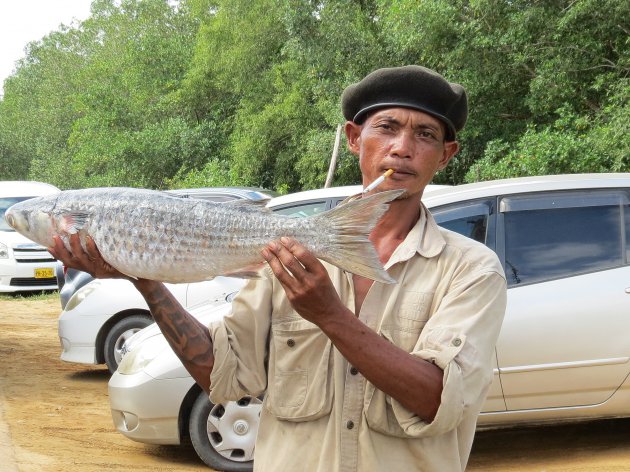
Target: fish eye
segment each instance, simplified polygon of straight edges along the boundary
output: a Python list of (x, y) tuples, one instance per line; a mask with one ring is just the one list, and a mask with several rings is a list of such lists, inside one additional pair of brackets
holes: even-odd
[(7, 222), (11, 227), (15, 228), (15, 218), (10, 214), (4, 216)]

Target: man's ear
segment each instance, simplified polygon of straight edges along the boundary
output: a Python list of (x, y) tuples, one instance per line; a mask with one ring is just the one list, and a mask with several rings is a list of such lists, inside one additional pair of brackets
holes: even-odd
[(351, 121), (347, 121), (344, 128), (346, 135), (348, 148), (354, 155), (359, 155), (360, 145), (361, 126)]
[(446, 141), (444, 144), (444, 148), (443, 155), (438, 165), (438, 170), (441, 170), (445, 168), (453, 157), (457, 154), (460, 148), (458, 141)]

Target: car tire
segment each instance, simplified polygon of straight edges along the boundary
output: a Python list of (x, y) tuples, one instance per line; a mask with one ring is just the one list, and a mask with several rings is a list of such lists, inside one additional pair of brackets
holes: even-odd
[(229, 402), (224, 406), (220, 404), (215, 405), (210, 402), (206, 393), (202, 391), (195, 401), (191, 410), (189, 425), (189, 433), (192, 444), (196, 452), (203, 462), (210, 467), (220, 471), (231, 472), (250, 472), (253, 468), (254, 449), (262, 403), (258, 398), (246, 397), (236, 402)]
[(124, 318), (115, 323), (109, 331), (105, 339), (104, 348), (104, 358), (108, 368), (112, 374), (115, 372), (122, 357), (122, 348), (125, 341), (134, 334), (154, 322), (152, 317), (144, 315), (133, 315)]

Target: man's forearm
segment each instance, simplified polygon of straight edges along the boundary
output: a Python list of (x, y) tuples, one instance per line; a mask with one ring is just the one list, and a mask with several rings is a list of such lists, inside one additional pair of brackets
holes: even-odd
[(401, 404), (427, 422), (433, 421), (441, 402), (443, 371), (438, 367), (422, 359), (415, 357), (404, 351), (370, 329), (358, 319), (347, 309), (344, 313), (328, 318), (328, 322), (320, 325), (320, 327), (350, 364), (361, 372), (363, 376), (380, 390), (398, 400)]
[(213, 365), (213, 346), (208, 328), (188, 313), (162, 283), (148, 280), (139, 279), (134, 281), (134, 284), (144, 298), (148, 305), (152, 315), (171, 347), (182, 362), (184, 366), (204, 391), (209, 392), (210, 384), (210, 375)]

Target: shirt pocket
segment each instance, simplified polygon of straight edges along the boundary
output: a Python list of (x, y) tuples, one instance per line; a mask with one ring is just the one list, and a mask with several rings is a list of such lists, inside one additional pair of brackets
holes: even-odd
[(399, 293), (395, 307), (387, 311), (381, 323), (379, 334), (394, 344), (407, 352), (413, 351), (418, 340), (420, 333), (428, 320), (433, 293), (406, 290)]
[(330, 413), (332, 406), (332, 344), (328, 337), (314, 324), (300, 318), (299, 320), (284, 320), (273, 324), (271, 330), (268, 389), (265, 401), (265, 406), (269, 412), (279, 419), (290, 421), (303, 421), (314, 420)]
[[(396, 305), (385, 313), (379, 331), (380, 335), (405, 351), (411, 354), (416, 348), (420, 335), (430, 316), (430, 309), (433, 298), (433, 293), (408, 290), (398, 293)], [(406, 433), (395, 410), (403, 408), (399, 404), (371, 383), (367, 381), (364, 399), (364, 410), (367, 424), (370, 429), (389, 436), (404, 438), (414, 437)], [(409, 416), (414, 416), (409, 412)]]

